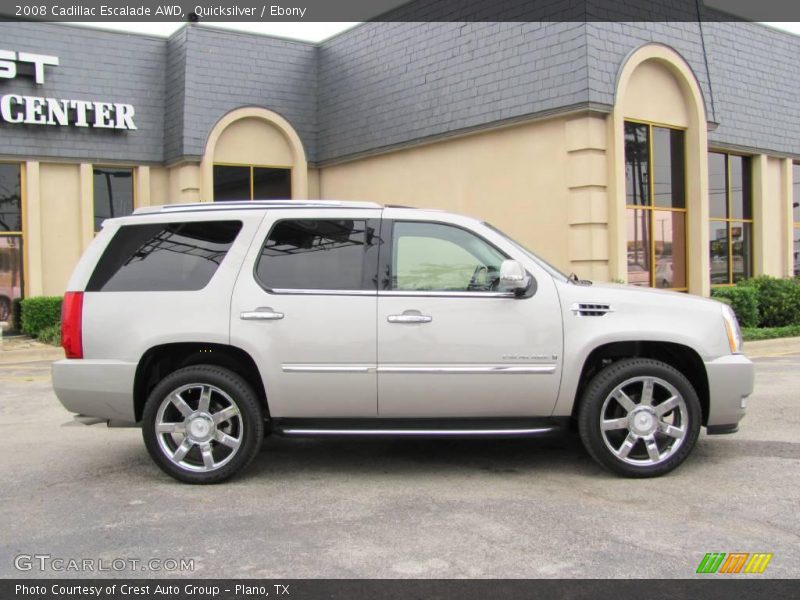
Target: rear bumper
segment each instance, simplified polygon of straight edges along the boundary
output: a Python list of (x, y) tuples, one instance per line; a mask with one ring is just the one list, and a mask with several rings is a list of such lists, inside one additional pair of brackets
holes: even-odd
[(52, 363), (52, 375), (54, 391), (62, 404), (68, 411), (89, 417), (94, 417), (104, 420), (110, 420), (133, 423), (135, 419), (133, 397), (133, 387), (137, 364), (111, 360), (66, 359)]
[(754, 372), (754, 365), (748, 358), (742, 355), (729, 355), (705, 363), (709, 386), (709, 412), (707, 426), (707, 430), (710, 434), (733, 433), (737, 430), (739, 421), (745, 416), (746, 408), (746, 399), (753, 392)]

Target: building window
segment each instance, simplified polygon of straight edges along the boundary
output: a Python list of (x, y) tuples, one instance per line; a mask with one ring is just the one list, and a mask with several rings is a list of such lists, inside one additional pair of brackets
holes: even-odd
[(709, 174), (709, 212), (710, 216), (709, 231), (710, 281), (712, 285), (728, 285), (752, 277), (752, 230), (753, 226), (751, 164), (749, 157), (740, 156), (717, 152), (708, 152)]
[(23, 257), (22, 253), (23, 243), (21, 176), (21, 169), (20, 164), (0, 163), (0, 327), (7, 329), (10, 318), (13, 300), (22, 296), (23, 290)]
[(685, 152), (684, 131), (643, 123), (625, 122), (625, 165), (627, 220), (627, 250), (628, 280), (629, 284), (687, 291), (686, 247), (686, 215)]
[(131, 215), (134, 208), (134, 180), (132, 168), (107, 167), (97, 166), (93, 170), (94, 220), (94, 228), (96, 232), (100, 230), (105, 219)]
[(793, 247), (793, 273), (795, 277), (800, 277), (800, 164), (793, 164), (793, 194), (792, 213), (793, 227), (792, 231)]
[(217, 164), (213, 166), (214, 188), (214, 201), (228, 201), (262, 199), (291, 199), (291, 169), (264, 167), (249, 165), (231, 165)]

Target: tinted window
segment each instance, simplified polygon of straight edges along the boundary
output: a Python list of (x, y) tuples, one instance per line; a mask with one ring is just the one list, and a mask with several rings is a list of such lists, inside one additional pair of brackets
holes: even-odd
[(258, 199), (291, 199), (291, 169), (252, 166), (214, 165), (213, 169), (214, 185), (214, 201), (236, 201)]
[(19, 164), (6, 164), (0, 163), (0, 232), (22, 232), (21, 211), (21, 201), (20, 168)]
[(253, 167), (253, 199), (291, 199), (290, 170), (288, 169)]
[(500, 266), (505, 256), (482, 239), (460, 228), (434, 223), (408, 222), (398, 222), (394, 224), (391, 289), (412, 291), (490, 291), (495, 289), (499, 276)]
[(264, 286), (270, 289), (340, 290), (375, 290), (377, 270), (377, 221), (367, 220), (300, 219), (281, 221), (274, 225), (263, 248), (256, 269), (257, 277)]
[(214, 201), (245, 200), (251, 200), (251, 171), (250, 167), (241, 166), (214, 165), (213, 169), (214, 187)]
[(653, 169), (654, 203), (656, 207), (675, 208), (685, 208), (685, 179), (684, 138), (683, 131), (665, 128), (653, 127)]
[(199, 290), (206, 286), (218, 268), (241, 228), (241, 222), (235, 221), (130, 225), (120, 228), (106, 249), (87, 286), (87, 291), (182, 291)]
[(133, 169), (125, 168), (96, 167), (93, 171), (94, 217), (94, 223), (95, 231), (99, 231), (105, 219), (130, 215), (133, 211)]
[(649, 130), (648, 125), (625, 122), (625, 165), (626, 187), (626, 205), (650, 205), (649, 144), (648, 134)]
[(711, 152), (708, 155), (709, 183), (709, 190), (710, 218), (728, 218), (727, 197), (727, 191), (728, 185), (727, 181), (726, 154)]

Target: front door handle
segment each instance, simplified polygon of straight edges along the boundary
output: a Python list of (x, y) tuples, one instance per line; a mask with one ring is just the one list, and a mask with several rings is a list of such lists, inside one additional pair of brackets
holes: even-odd
[(253, 311), (244, 311), (240, 313), (240, 319), (245, 320), (279, 320), (284, 318), (284, 313), (275, 311), (270, 307), (260, 307)]
[(415, 314), (401, 314), (399, 315), (389, 315), (387, 319), (389, 323), (428, 323), (432, 321), (432, 317), (427, 315)]

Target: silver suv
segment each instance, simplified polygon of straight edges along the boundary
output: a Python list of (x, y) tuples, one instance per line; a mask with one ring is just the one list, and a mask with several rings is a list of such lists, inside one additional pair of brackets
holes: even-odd
[(693, 449), (702, 424), (709, 433), (735, 433), (753, 386), (753, 365), (741, 352), (742, 341), (733, 311), (719, 302), (683, 294), (616, 285), (598, 285), (563, 274), (487, 223), (445, 212), (351, 202), (259, 201), (160, 206), (137, 210), (133, 216), (108, 220), (73, 272), (64, 301), (62, 338), (67, 358), (53, 364), (53, 384), (60, 402), (81, 421), (141, 425), (146, 447), (160, 469), (189, 484), (221, 482), (246, 466), (257, 455), (264, 435), (335, 437), (517, 437), (542, 435), (576, 425), (587, 450), (602, 465), (622, 475), (640, 477), (663, 475), (681, 463)]

